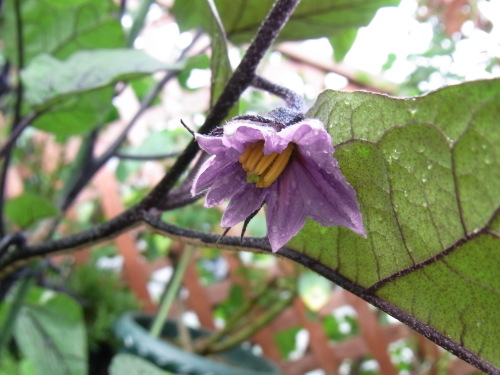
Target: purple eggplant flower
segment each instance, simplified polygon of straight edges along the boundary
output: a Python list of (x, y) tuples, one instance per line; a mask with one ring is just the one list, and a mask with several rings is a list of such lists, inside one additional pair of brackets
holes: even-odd
[(224, 125), (222, 136), (207, 136), (196, 134), (196, 140), (203, 150), (212, 155), (202, 166), (193, 184), (191, 192), (194, 195), (206, 192), (205, 207), (212, 207), (230, 199), (229, 204), (222, 218), (221, 226), (227, 228), (245, 220), (263, 205), (267, 205), (266, 216), (268, 236), (272, 249), (275, 253), (298, 233), (305, 223), (307, 216), (326, 227), (344, 226), (365, 237), (366, 235), (360, 210), (353, 187), (346, 181), (333, 154), (334, 150), (330, 135), (326, 132), (322, 123), (315, 119), (307, 119), (298, 123), (278, 128), (252, 121), (234, 120)]

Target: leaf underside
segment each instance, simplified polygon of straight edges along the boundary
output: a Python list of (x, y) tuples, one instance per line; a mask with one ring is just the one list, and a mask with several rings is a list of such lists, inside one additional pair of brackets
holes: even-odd
[(452, 352), (485, 371), (495, 372), (500, 363), (498, 312), (500, 308), (500, 214), (500, 133), (497, 128), (500, 115), (500, 79), (472, 82), (445, 88), (422, 97), (402, 99), (363, 92), (344, 92), (324, 91), (307, 114), (324, 122), (336, 146), (335, 156), (346, 178), (356, 190), (368, 236), (364, 239), (343, 227), (324, 228), (311, 220), (289, 244), (292, 256), (390, 313)]

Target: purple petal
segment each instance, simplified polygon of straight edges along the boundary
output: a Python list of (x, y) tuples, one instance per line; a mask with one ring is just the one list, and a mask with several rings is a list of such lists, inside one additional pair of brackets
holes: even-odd
[(309, 119), (281, 130), (280, 135), (285, 138), (290, 142), (296, 143), (298, 152), (306, 158), (311, 159), (317, 164), (320, 169), (331, 170), (338, 167), (337, 162), (332, 156), (334, 152), (330, 135), (326, 131), (323, 127), (322, 123), (319, 120)]
[(235, 122), (230, 122), (224, 126), (223, 142), (226, 147), (235, 149), (242, 153), (245, 149), (248, 144), (264, 139), (262, 129), (257, 126), (239, 122), (240, 121), (233, 121)]
[(223, 176), (214, 181), (206, 196), (205, 205), (207, 207), (212, 207), (232, 198), (235, 195), (244, 189), (248, 183), (246, 180), (246, 174), (242, 168), (240, 162), (236, 162), (226, 168)]
[(270, 186), (268, 196), (266, 200), (267, 204), (266, 218), (268, 231), (268, 236), (273, 252), (277, 251), (302, 229), (305, 223), (306, 215), (304, 201), (298, 186), (298, 181), (293, 169), (287, 168), (276, 183)]
[(224, 145), (221, 137), (208, 136), (197, 134), (196, 133), (195, 137), (198, 144), (203, 150), (212, 155), (216, 155), (223, 154), (228, 149)]
[(193, 196), (202, 192), (205, 190), (225, 173), (226, 168), (232, 164), (238, 159), (239, 155), (237, 151), (230, 149), (226, 151), (224, 155), (218, 155), (210, 157), (201, 167), (193, 183), (191, 193)]
[(243, 221), (262, 206), (266, 197), (266, 194), (268, 189), (256, 188), (254, 184), (247, 183), (244, 190), (241, 191), (233, 197), (224, 214), (221, 221), (221, 226), (226, 228), (233, 226), (238, 223)]
[(360, 210), (355, 191), (346, 181), (340, 169), (335, 169), (333, 173), (328, 173), (320, 169), (309, 160), (305, 158), (299, 157), (289, 165), (298, 181), (299, 190), (301, 195), (305, 201), (306, 210), (311, 218), (324, 226), (344, 226), (365, 237), (366, 235)]
[(287, 146), (288, 142), (284, 141), (273, 128), (259, 125), (254, 125), (246, 123), (242, 123), (238, 121), (234, 121), (225, 125), (224, 130), (223, 142), (227, 147), (231, 147), (243, 152), (245, 148), (248, 144), (263, 140), (265, 141), (264, 154), (268, 155), (273, 152), (282, 152)]

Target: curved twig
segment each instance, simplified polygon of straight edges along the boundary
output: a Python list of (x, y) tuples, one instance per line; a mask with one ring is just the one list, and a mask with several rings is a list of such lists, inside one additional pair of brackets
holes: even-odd
[(256, 88), (261, 89), (279, 97), (285, 101), (287, 107), (298, 112), (302, 112), (304, 109), (304, 103), (302, 97), (295, 92), (285, 87), (276, 84), (262, 77), (257, 75), (252, 82), (252, 86)]

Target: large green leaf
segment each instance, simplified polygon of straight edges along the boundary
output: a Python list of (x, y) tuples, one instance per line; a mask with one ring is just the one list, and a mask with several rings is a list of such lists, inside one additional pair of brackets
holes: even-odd
[(445, 88), (422, 97), (402, 99), (362, 92), (351, 93), (327, 91), (320, 95), (307, 115), (324, 121), (337, 149), (335, 155), (345, 176), (356, 190), (368, 236), (364, 238), (342, 227), (324, 228), (313, 222), (308, 222), (303, 230), (289, 243), (290, 247), (312, 261), (313, 267), (324, 275), (389, 312), (463, 358), (487, 369), (490, 365), (500, 366), (498, 313), (500, 309), (500, 219), (499, 215), (500, 199), (500, 79), (472, 82)]
[(108, 115), (112, 105), (111, 101), (114, 95), (114, 91), (113, 87), (109, 86), (76, 95), (70, 96), (65, 100), (51, 107), (50, 111), (46, 112), (41, 116), (36, 119), (32, 125), (37, 128), (45, 131), (50, 132), (62, 137), (85, 133), (95, 127), (96, 125), (104, 123)]
[(163, 69), (177, 69), (182, 66), (178, 64), (165, 64), (151, 57), (142, 51), (133, 49), (100, 49), (96, 50), (86, 50), (75, 52), (64, 62), (44, 54), (37, 56), (22, 73), (22, 77), (26, 90), (26, 102), (35, 107), (44, 107), (65, 98), (69, 95), (85, 92), (109, 85), (119, 81), (128, 80)]
[(33, 126), (63, 136), (83, 133), (104, 121), (111, 107), (111, 102), (114, 92), (112, 85), (117, 82), (133, 79), (149, 74), (162, 69), (174, 69), (181, 68), (182, 64), (165, 64), (154, 59), (142, 51), (131, 49), (99, 49), (79, 51), (73, 54), (66, 61), (60, 61), (48, 55), (38, 55), (22, 73), (22, 77), (26, 90), (25, 96), (27, 103), (38, 110), (51, 109), (36, 120)]
[[(327, 1), (303, 0), (296, 9), (291, 18), (278, 37), (278, 41), (299, 40), (326, 37), (335, 42), (336, 58), (341, 58), (348, 51), (354, 40), (355, 32), (359, 27), (367, 25), (380, 7), (400, 4), (398, 0), (373, 0), (369, 1), (361, 0), (331, 0)], [(274, 3), (274, 0), (214, 0), (230, 41), (238, 44), (250, 42), (254, 36), (256, 31)], [(185, 30), (198, 27), (202, 24), (208, 31), (210, 24), (206, 9), (196, 6), (198, 0), (182, 0), (175, 2), (173, 9), (181, 30)]]
[[(125, 47), (125, 37), (118, 18), (118, 7), (111, 0), (77, 0), (67, 1), (45, 0), (24, 0), (19, 2), (21, 6), (21, 12), (24, 48), (24, 61), (26, 66), (33, 58), (42, 53), (50, 54), (62, 59), (66, 58), (74, 52), (81, 49), (104, 48), (114, 48)], [(4, 4), (2, 33), (7, 57), (17, 65), (17, 43), (16, 26), (14, 14), (14, 2), (19, 0), (6, 0)]]
[(74, 300), (67, 296), (47, 291), (37, 303), (28, 303), (22, 308), (15, 325), (14, 335), (17, 343), (24, 356), (32, 363), (37, 370), (37, 374), (66, 375), (87, 375), (87, 353), (85, 328), (81, 308)]

